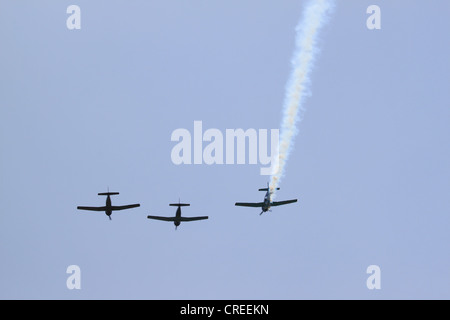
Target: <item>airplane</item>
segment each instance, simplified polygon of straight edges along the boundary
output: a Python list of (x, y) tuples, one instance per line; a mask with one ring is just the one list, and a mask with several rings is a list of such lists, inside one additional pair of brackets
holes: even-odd
[(176, 231), (181, 222), (185, 222), (192, 221), (208, 219), (208, 216), (188, 217), (182, 217), (181, 214), (181, 207), (184, 206), (190, 206), (190, 204), (180, 203), (181, 202), (177, 203), (169, 204), (169, 206), (176, 206), (178, 207), (176, 213), (177, 214), (173, 217), (151, 216), (151, 215), (147, 216), (148, 219), (151, 219), (165, 221), (169, 221), (174, 222), (175, 228)]
[[(272, 201), (271, 198), (272, 192), (271, 192), (269, 187), (269, 183), (268, 182), (267, 187), (268, 188), (262, 188), (258, 190), (261, 191), (266, 191), (265, 197), (263, 202), (253, 203), (236, 202), (234, 206), (255, 207), (261, 207), (262, 209), (260, 215), (265, 212), (270, 211), (271, 206), (278, 206), (297, 202), (297, 199), (282, 201)], [(276, 190), (280, 190), (280, 188), (276, 188)]]
[(99, 211), (104, 211), (111, 221), (111, 217), (112, 211), (116, 211), (133, 208), (138, 207), (140, 207), (140, 204), (136, 204), (120, 206), (112, 206), (111, 204), (111, 200), (110, 196), (113, 195), (117, 195), (120, 193), (118, 192), (108, 192), (110, 191), (103, 193), (98, 193), (99, 196), (107, 196), (106, 202), (106, 206), (98, 207), (93, 207), (79, 206), (76, 208), (80, 210)]

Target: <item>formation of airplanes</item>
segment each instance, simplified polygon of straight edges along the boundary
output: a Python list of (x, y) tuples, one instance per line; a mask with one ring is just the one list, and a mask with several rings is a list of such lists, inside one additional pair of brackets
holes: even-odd
[[(297, 202), (297, 199), (281, 201), (272, 201), (272, 196), (273, 192), (269, 189), (269, 184), (267, 184), (267, 188), (262, 188), (258, 191), (266, 191), (263, 202), (236, 202), (234, 206), (251, 207), (261, 208), (261, 214), (270, 210), (271, 207), (284, 205)], [(113, 211), (117, 211), (139, 207), (140, 207), (140, 204), (135, 204), (116, 206), (112, 206), (111, 195), (119, 195), (119, 192), (109, 192), (109, 189), (108, 192), (98, 193), (99, 196), (107, 196), (105, 206), (96, 207), (86, 206), (78, 206), (77, 209), (81, 210), (103, 212), (107, 215), (110, 220)], [(179, 200), (179, 203), (172, 203), (168, 206), (176, 206), (177, 208), (175, 216), (171, 217), (147, 215), (148, 219), (172, 222), (174, 223), (175, 229), (183, 222), (205, 220), (209, 218), (208, 216), (182, 217), (181, 212), (181, 207), (190, 206), (190, 204), (182, 203)], [(280, 191), (280, 188), (275, 189)]]

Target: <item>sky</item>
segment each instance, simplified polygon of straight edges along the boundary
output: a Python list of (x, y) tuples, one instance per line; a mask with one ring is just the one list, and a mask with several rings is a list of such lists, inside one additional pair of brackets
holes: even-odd
[[(234, 202), (260, 202), (269, 177), (260, 175), (260, 164), (173, 164), (171, 133), (180, 127), (194, 133), (194, 121), (202, 121), (203, 129), (279, 129), (286, 82), (290, 73), (296, 28), (306, 1), (214, 0), (20, 1), (0, 0), (0, 299), (450, 299), (450, 92), (449, 1), (363, 0), (336, 1), (335, 10), (320, 35), (319, 52), (311, 77), (311, 94), (306, 101), (306, 110), (276, 200), (299, 198), (298, 203), (277, 207), (260, 216), (258, 209), (235, 207)], [(111, 222), (104, 213), (77, 211), (77, 206), (103, 206), (105, 198), (96, 195), (108, 190), (121, 192), (112, 198), (113, 205), (140, 203), (141, 207), (113, 213)], [(176, 208), (167, 205), (180, 200), (192, 205), (181, 209), (184, 216), (209, 215), (209, 220), (184, 223), (175, 231), (174, 224), (146, 219), (147, 215), (173, 216)], [(68, 30), (66, 7), (74, 4), (81, 8), (81, 30)], [(374, 4), (381, 8), (381, 30), (367, 29), (367, 6)], [(370, 264), (380, 266), (381, 289), (369, 290), (366, 284)], [(69, 290), (66, 284), (69, 265), (79, 265), (81, 289)]]

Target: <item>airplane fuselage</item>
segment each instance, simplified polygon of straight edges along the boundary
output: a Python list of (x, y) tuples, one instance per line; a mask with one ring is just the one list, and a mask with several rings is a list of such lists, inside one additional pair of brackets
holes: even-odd
[(111, 199), (109, 195), (108, 194), (106, 201), (106, 205), (105, 212), (108, 217), (110, 217), (112, 213), (112, 211), (111, 207), (112, 207), (111, 203)]
[(266, 212), (270, 209), (271, 205), (271, 197), (269, 189), (266, 193), (262, 207), (262, 211), (265, 212)]
[(176, 213), (174, 223), (175, 227), (178, 227), (180, 225), (181, 221), (181, 207), (178, 207)]

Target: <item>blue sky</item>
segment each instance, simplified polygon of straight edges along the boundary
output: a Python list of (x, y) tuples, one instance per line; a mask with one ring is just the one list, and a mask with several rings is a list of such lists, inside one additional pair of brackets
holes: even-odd
[[(263, 194), (256, 190), (266, 185), (269, 178), (259, 175), (260, 165), (173, 165), (170, 155), (175, 143), (169, 140), (175, 128), (193, 129), (194, 120), (202, 120), (204, 128), (278, 129), (285, 87), (288, 78), (297, 22), (301, 14), (303, 1), (132, 1), (0, 1), (0, 169), (0, 299), (300, 299), (450, 299), (450, 215), (450, 127), (448, 15), (450, 4), (443, 0), (427, 4), (423, 1), (337, 1), (335, 12), (321, 34), (320, 53), (312, 74), (311, 96), (307, 99), (305, 116), (276, 199), (299, 198), (299, 203), (278, 208), (259, 217), (257, 209), (234, 207), (236, 201), (262, 201)], [(112, 199), (113, 204), (141, 203), (141, 208), (114, 213), (110, 222), (104, 214), (76, 211), (77, 205), (102, 206), (105, 199), (96, 195), (109, 189), (121, 193)], [(167, 205), (180, 199), (192, 205), (182, 210), (185, 216), (209, 215), (209, 220), (182, 224), (176, 232), (172, 224), (145, 219), (147, 215), (173, 215), (175, 210)], [(381, 30), (366, 29), (366, 8), (373, 3), (381, 7)], [(366, 267), (373, 264), (381, 266), (381, 290), (366, 289)], [(66, 267), (74, 264), (81, 267), (81, 290), (66, 289)], [(81, 7), (81, 30), (66, 29), (67, 7), (73, 3)]]

